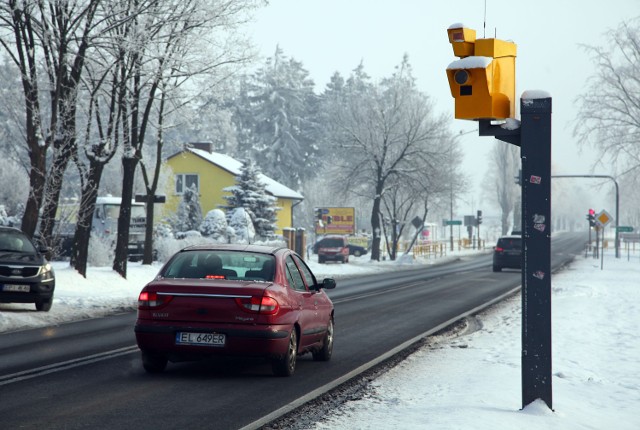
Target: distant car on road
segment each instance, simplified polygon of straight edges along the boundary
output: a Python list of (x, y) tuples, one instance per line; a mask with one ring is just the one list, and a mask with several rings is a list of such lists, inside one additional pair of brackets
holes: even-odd
[[(349, 255), (353, 255), (353, 256), (357, 257), (368, 254), (368, 249), (362, 246), (354, 244), (348, 243), (347, 246), (349, 250)], [(324, 238), (315, 243), (312, 248), (312, 253), (317, 254), (319, 248), (323, 242), (322, 242)], [(326, 236), (329, 237), (331, 236)]]
[(43, 247), (38, 248), (21, 230), (10, 227), (0, 227), (0, 303), (34, 303), (37, 310), (46, 312), (51, 309), (55, 287), (55, 277), (53, 269), (45, 257), (50, 249)]
[(522, 243), (522, 239), (521, 235), (512, 235), (508, 236), (504, 236), (499, 238), (495, 247), (494, 246), (493, 261), (493, 272), (499, 272), (504, 268), (521, 269)]
[(322, 264), (328, 261), (337, 261), (348, 264), (350, 252), (349, 245), (346, 236), (334, 235), (327, 235), (317, 243), (318, 262)]
[(291, 376), (294, 372), (298, 355), (311, 352), (315, 361), (329, 361), (332, 355), (334, 335), (334, 305), (324, 290), (335, 288), (335, 279), (327, 278), (319, 282), (299, 255), (289, 249), (255, 245), (205, 245), (185, 248), (174, 255), (163, 267), (156, 278), (143, 288), (138, 298), (138, 316), (135, 327), (136, 340), (141, 351), (143, 368), (151, 374), (164, 371), (168, 362), (187, 361), (216, 356), (260, 357), (271, 361), (273, 373), (279, 376)]
[(357, 257), (364, 255), (368, 253), (367, 249), (361, 246), (353, 244), (348, 244), (349, 252), (349, 254), (354, 256)]

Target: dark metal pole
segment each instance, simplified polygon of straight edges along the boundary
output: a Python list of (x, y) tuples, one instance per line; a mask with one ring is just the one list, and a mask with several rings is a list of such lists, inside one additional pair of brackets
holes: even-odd
[(540, 98), (522, 98), (521, 103), (521, 121), (520, 128), (515, 130), (494, 125), (488, 120), (479, 120), (479, 136), (493, 136), (498, 139), (521, 147), (522, 171), (522, 211), (521, 215), (523, 244), (522, 261), (522, 342), (521, 360), (522, 364), (522, 408), (540, 398), (552, 410), (551, 347), (551, 260), (550, 256), (551, 232), (551, 112), (552, 100), (550, 96)]
[(551, 335), (551, 266), (550, 262), (551, 228), (551, 114), (552, 98), (521, 99), (521, 151), (523, 178), (522, 193), (522, 223), (523, 241), (522, 294), (522, 404), (523, 408), (537, 399), (542, 399), (552, 410)]

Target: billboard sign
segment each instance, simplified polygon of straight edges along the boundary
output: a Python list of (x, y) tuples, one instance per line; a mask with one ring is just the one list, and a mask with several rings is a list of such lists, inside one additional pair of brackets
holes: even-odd
[(313, 213), (317, 213), (317, 209), (321, 209), (322, 222), (316, 219), (315, 226), (315, 233), (318, 235), (331, 234), (352, 235), (356, 233), (355, 216), (355, 208), (351, 207), (329, 207), (327, 208), (316, 208)]

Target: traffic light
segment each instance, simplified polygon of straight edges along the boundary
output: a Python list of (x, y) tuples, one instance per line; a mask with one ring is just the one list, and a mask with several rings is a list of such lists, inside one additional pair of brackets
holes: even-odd
[(482, 119), (497, 120), (515, 117), (515, 69), (516, 43), (495, 39), (476, 39), (476, 32), (458, 23), (450, 26), (448, 30), (449, 41), (452, 45), (454, 55), (461, 58), (449, 64), (446, 71), (450, 87), (451, 93), (455, 100), (455, 119), (478, 120)]
[(332, 224), (333, 217), (332, 216), (328, 216), (327, 219), (327, 224)]
[(482, 212), (483, 211), (479, 210), (477, 212), (477, 223), (478, 225), (482, 224)]
[(322, 220), (322, 212), (323, 212), (321, 208), (316, 208), (314, 209), (315, 217), (318, 220)]
[(590, 227), (594, 227), (596, 225), (595, 216), (595, 210), (593, 209), (589, 209), (587, 217)]

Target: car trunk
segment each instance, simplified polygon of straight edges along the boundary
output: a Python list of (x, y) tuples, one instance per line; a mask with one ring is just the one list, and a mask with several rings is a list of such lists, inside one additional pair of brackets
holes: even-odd
[(198, 285), (194, 285), (194, 281), (173, 279), (157, 282), (148, 288), (148, 292), (156, 292), (160, 295), (171, 296), (171, 300), (167, 305), (148, 311), (147, 317), (164, 321), (186, 322), (231, 323), (235, 324), (250, 321), (254, 322), (257, 315), (246, 312), (236, 303), (236, 299), (255, 297), (261, 297), (266, 289), (271, 284), (262, 282), (258, 283), (248, 283), (239, 284), (235, 282), (231, 285), (225, 281), (208, 281), (198, 280)]

